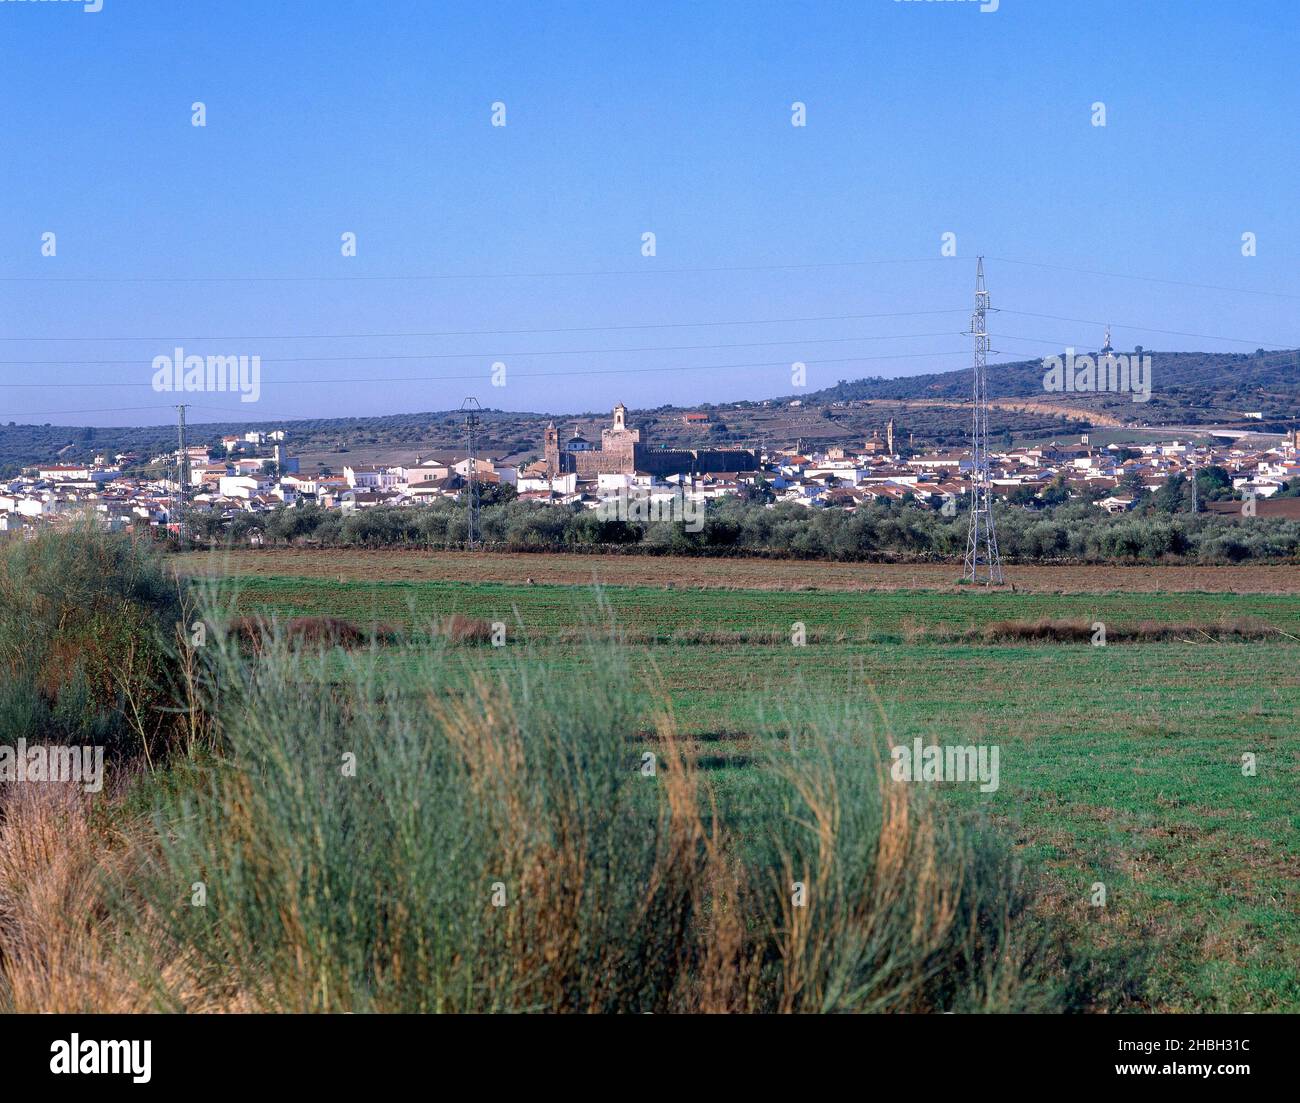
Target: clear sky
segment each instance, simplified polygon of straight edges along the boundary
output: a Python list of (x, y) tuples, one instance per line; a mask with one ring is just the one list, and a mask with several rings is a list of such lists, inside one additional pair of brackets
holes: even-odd
[[(191, 394), (194, 422), (376, 414), (455, 408), (471, 393), (486, 407), (561, 413), (792, 394), (790, 363), (805, 361), (809, 389), (846, 379), (958, 368), (967, 364), (975, 254), (985, 253), (999, 359), (1021, 359), (1101, 344), (1101, 322), (1114, 322), (1115, 347), (1240, 351), (1300, 344), (1300, 85), (1300, 7), (1292, 0), (1004, 0), (990, 13), (973, 0), (856, 0), (850, 3), (432, 3), (425, 0), (105, 0), (97, 13), (75, 2), (0, 2), (0, 421), (111, 425), (172, 421), (176, 396), (152, 390), (152, 358), (181, 346), (187, 353), (262, 356), (261, 400)], [(957, 258), (941, 258), (941, 235), (956, 234)], [(357, 234), (357, 256), (341, 256), (342, 233)], [(206, 127), (191, 126), (193, 102), (206, 104)], [(806, 127), (791, 126), (794, 102), (806, 103)], [(1257, 256), (1242, 256), (1244, 232), (1257, 234)], [(642, 257), (642, 233), (655, 233), (656, 256)], [(505, 387), (490, 384), (495, 361), (506, 363)], [(44, 233), (56, 233), (56, 256), (41, 256)], [(496, 101), (506, 104), (506, 126), (490, 125)], [(1092, 125), (1096, 101), (1106, 104), (1106, 127)]]

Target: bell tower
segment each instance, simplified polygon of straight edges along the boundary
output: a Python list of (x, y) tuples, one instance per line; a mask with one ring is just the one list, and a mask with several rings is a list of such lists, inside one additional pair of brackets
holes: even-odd
[(558, 431), (553, 421), (547, 424), (544, 436), (544, 460), (547, 472), (548, 478), (553, 478), (560, 474), (559, 467), (559, 454)]

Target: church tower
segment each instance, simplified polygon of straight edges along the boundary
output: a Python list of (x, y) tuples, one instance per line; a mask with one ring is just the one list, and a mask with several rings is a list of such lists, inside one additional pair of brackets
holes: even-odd
[(552, 420), (546, 427), (544, 438), (544, 460), (548, 478), (554, 478), (560, 474), (559, 466), (560, 460), (559, 454), (558, 433), (555, 424)]
[(887, 452), (890, 456), (895, 454), (895, 422), (892, 417), (887, 421), (886, 428), (886, 442)]
[(613, 414), (613, 423), (612, 428), (617, 431), (626, 429), (626, 406), (620, 402), (614, 407)]

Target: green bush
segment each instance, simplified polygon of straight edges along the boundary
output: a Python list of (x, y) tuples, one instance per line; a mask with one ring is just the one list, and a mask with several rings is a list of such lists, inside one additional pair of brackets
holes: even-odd
[(12, 540), (0, 545), (0, 739), (11, 743), (20, 737), (41, 741), (103, 744), (112, 751), (153, 751), (167, 740), (176, 722), (176, 665), (171, 642), (183, 616), (181, 594), (151, 544), (103, 531), (89, 521), (61, 531), (43, 530), (34, 540)]

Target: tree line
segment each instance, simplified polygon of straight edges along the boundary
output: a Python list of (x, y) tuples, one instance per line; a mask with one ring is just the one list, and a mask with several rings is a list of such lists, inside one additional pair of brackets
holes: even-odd
[[(650, 554), (743, 555), (859, 561), (884, 559), (937, 560), (960, 559), (966, 547), (968, 518), (961, 508), (951, 516), (911, 502), (870, 504), (851, 511), (728, 497), (708, 502), (702, 527), (664, 520), (649, 523), (605, 518), (583, 507), (500, 500), (481, 506), (478, 539), (484, 546), (503, 551), (620, 551)], [(1234, 563), (1250, 560), (1292, 560), (1300, 558), (1300, 521), (1179, 511), (1186, 503), (1171, 493), (1125, 514), (1108, 515), (1089, 501), (1074, 499), (1036, 508), (1004, 502), (995, 512), (1000, 547), (1005, 558), (1025, 561)], [(191, 538), (200, 544), (245, 543), (380, 548), (454, 548), (466, 545), (467, 511), (463, 502), (447, 499), (420, 506), (366, 508), (345, 513), (312, 505), (281, 507), (266, 513), (241, 513), (227, 520), (210, 513), (189, 518)]]

